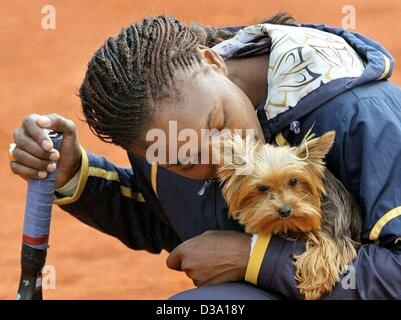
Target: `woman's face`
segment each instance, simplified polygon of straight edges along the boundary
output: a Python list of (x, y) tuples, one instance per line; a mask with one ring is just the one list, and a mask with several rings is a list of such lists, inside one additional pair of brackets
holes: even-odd
[[(202, 52), (203, 62), (199, 69), (188, 71), (183, 71), (178, 75), (179, 81), (179, 98), (166, 99), (157, 106), (157, 115), (153, 116), (153, 121), (144, 134), (142, 147), (134, 146), (129, 150), (149, 161), (149, 154), (154, 154), (155, 143), (159, 138), (160, 133), (164, 133), (165, 138), (159, 140), (160, 146), (166, 147), (164, 161), (159, 161), (159, 165), (178, 174), (195, 179), (206, 179), (214, 176), (216, 166), (212, 164), (207, 136), (213, 129), (212, 136), (225, 135), (229, 132), (240, 129), (244, 137), (247, 129), (253, 129), (256, 139), (263, 139), (263, 134), (252, 103), (242, 90), (227, 78), (224, 62), (212, 52), (204, 52), (205, 48)], [(161, 155), (160, 150), (155, 153)], [(156, 140), (154, 132), (158, 136)]]

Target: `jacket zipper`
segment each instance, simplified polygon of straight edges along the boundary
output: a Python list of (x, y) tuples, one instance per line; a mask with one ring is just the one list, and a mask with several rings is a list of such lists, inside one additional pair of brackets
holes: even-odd
[(217, 184), (217, 179), (215, 178), (210, 178), (205, 181), (198, 193), (199, 196), (203, 196), (205, 192), (206, 188), (207, 188), (212, 185), (211, 194), (211, 202), (212, 208), (215, 218), (216, 223), (217, 227), (219, 225), (217, 217), (217, 202), (216, 204), (217, 199), (216, 195), (217, 189), (216, 182)]
[(217, 189), (216, 183), (217, 183), (216, 179), (213, 179), (212, 182), (213, 186), (212, 195), (212, 204), (215, 217), (217, 227), (220, 228), (217, 216), (217, 202), (216, 204), (217, 199), (216, 195)]

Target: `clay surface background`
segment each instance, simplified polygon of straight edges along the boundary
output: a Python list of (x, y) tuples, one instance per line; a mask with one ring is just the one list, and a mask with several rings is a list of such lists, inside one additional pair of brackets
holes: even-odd
[[(104, 155), (119, 165), (128, 165), (127, 157), (123, 151), (115, 147), (102, 143), (95, 138), (85, 124), (81, 122), (80, 102), (76, 94), (84, 75), (86, 65), (92, 54), (108, 36), (117, 34), (121, 28), (148, 15), (168, 14), (176, 16), (186, 22), (196, 21), (217, 26), (255, 23), (280, 11), (291, 12), (299, 22), (323, 23), (341, 27), (343, 5), (354, 5), (357, 15), (356, 30), (377, 40), (390, 50), (397, 60), (401, 60), (401, 0), (361, 0), (335, 1), (311, 0), (296, 1), (284, 0), (279, 1), (263, 0), (242, 1), (234, 0), (200, 0), (196, 1), (176, 0), (102, 0), (98, 1), (88, 0), (2, 0), (0, 16), (0, 110), (1, 114), (0, 139), (0, 193), (1, 200), (0, 219), (0, 299), (14, 299), (19, 278), (19, 257), (26, 182), (12, 175), (9, 169), (7, 147), (12, 138), (12, 132), (20, 123), (23, 116), (29, 113), (47, 113), (56, 112), (76, 121), (81, 144), (92, 151)], [(165, 264), (166, 253), (155, 255), (130, 250), (117, 240), (86, 226), (55, 207), (52, 223), (48, 264), (55, 266), (57, 273), (56, 289), (44, 291), (45, 299), (165, 299), (180, 290), (192, 288), (192, 283), (184, 274), (168, 270)], [(55, 5), (57, 12), (56, 30), (45, 31), (41, 27), (42, 7), (47, 4)], [(401, 85), (401, 74), (398, 63), (392, 80)]]

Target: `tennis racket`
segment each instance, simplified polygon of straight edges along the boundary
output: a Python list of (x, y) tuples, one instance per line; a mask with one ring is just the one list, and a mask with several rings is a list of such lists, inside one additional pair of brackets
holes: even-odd
[[(28, 189), (26, 197), (26, 201), (23, 231), (23, 240), (21, 254), (21, 276), (16, 300), (43, 300), (42, 289), (42, 269), (45, 264), (47, 252), (51, 217), (52, 205), (54, 199), (55, 183), (57, 172), (48, 173), (47, 179), (38, 180), (30, 179), (28, 182)], [(63, 137), (61, 133), (50, 131), (49, 136), (53, 142), (54, 148), (58, 150), (60, 148)]]

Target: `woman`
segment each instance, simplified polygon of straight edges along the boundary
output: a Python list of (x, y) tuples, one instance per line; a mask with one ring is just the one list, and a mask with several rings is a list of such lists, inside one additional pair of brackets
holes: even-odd
[[(257, 139), (271, 143), (297, 145), (310, 127), (318, 136), (330, 130), (336, 130), (336, 143), (327, 158), (327, 166), (344, 184), (360, 202), (364, 215), (362, 239), (365, 243), (349, 271), (327, 299), (354, 299), (401, 298), (401, 208), (401, 190), (399, 186), (401, 168), (401, 90), (388, 81), (394, 64), (391, 55), (377, 43), (360, 35), (320, 25), (296, 25), (290, 16), (280, 14), (260, 25), (248, 27), (236, 34), (241, 28), (214, 29), (198, 25), (188, 27), (173, 18), (163, 17), (149, 18), (125, 28), (117, 37), (108, 39), (92, 58), (80, 91), (84, 115), (92, 131), (102, 140), (119, 145), (127, 151), (133, 169), (120, 168), (80, 147), (72, 121), (55, 114), (45, 116), (29, 115), (15, 132), (15, 147), (11, 151), (11, 170), (24, 178), (43, 178), (58, 167), (60, 171), (57, 180), (57, 205), (87, 224), (116, 237), (131, 248), (159, 252), (163, 249), (171, 251), (166, 264), (171, 268), (184, 271), (199, 288), (179, 294), (174, 298), (243, 299), (301, 298), (294, 279), (292, 257), (304, 248), (302, 243), (292, 243), (278, 236), (267, 237), (244, 234), (241, 226), (227, 218), (227, 209), (215, 179), (213, 164), (200, 164), (201, 152), (191, 155), (192, 162), (149, 164), (145, 156), (154, 141), (146, 138), (151, 129), (161, 129), (169, 138), (184, 129), (195, 130), (199, 138), (203, 133), (202, 129), (253, 129)], [(60, 153), (54, 150), (43, 128), (50, 128), (64, 133), (64, 140)], [(173, 149), (169, 143), (167, 157), (172, 160), (184, 142), (179, 140)]]

